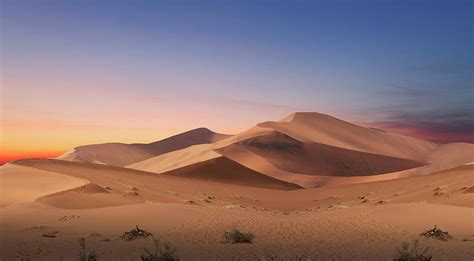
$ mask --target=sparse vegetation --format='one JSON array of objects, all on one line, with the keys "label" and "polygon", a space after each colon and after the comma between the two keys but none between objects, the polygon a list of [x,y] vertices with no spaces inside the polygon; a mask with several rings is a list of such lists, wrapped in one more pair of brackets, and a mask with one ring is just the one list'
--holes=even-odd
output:
[{"label": "sparse vegetation", "polygon": [[79,240],[80,249],[79,254],[79,261],[96,261],[97,259],[97,254],[93,251],[88,252],[86,249],[86,239],[83,237],[82,236]]},{"label": "sparse vegetation", "polygon": [[447,241],[454,238],[447,232],[443,231],[440,229],[435,225],[435,227],[420,234],[420,236],[423,236],[427,238],[433,238],[444,241]]},{"label": "sparse vegetation", "polygon": [[252,243],[255,236],[250,232],[242,232],[235,228],[229,231],[225,231],[224,236],[225,242],[228,243],[236,244],[237,243]]},{"label": "sparse vegetation", "polygon": [[392,260],[396,261],[430,261],[432,258],[432,256],[428,254],[429,248],[420,248],[419,244],[419,240],[417,239],[411,243],[405,242],[403,242],[401,246],[396,249],[397,255],[398,256]]},{"label": "sparse vegetation", "polygon": [[144,248],[145,254],[141,255],[141,260],[144,261],[177,261],[180,259],[175,255],[176,249],[177,248],[172,247],[170,243],[168,242],[163,242],[163,243],[158,239],[154,239],[154,249],[150,251],[146,248]]},{"label": "sparse vegetation", "polygon": [[145,239],[149,238],[153,236],[153,234],[145,230],[140,229],[137,224],[137,226],[136,227],[128,232],[126,232],[119,238],[125,241],[129,241],[139,239]]}]

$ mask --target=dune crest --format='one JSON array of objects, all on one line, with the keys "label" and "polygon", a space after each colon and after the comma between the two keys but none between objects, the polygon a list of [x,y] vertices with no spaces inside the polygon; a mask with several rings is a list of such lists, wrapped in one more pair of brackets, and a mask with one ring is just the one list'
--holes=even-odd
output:
[{"label": "dune crest", "polygon": [[229,135],[216,133],[206,128],[199,128],[186,132],[155,142],[147,144],[136,144],[110,143],[87,145],[78,147],[58,157],[58,159],[72,161],[84,162],[117,166],[126,166],[155,156],[182,149],[195,145],[200,144],[212,143],[228,137]]}]

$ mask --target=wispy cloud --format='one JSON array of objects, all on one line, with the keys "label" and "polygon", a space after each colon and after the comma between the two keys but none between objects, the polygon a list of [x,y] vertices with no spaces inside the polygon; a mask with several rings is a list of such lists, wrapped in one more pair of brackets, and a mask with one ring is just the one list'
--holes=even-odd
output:
[{"label": "wispy cloud", "polygon": [[421,138],[441,143],[452,142],[474,142],[474,112],[473,97],[472,93],[457,93],[446,87],[434,86],[429,88],[425,86],[408,85],[391,85],[387,88],[379,92],[380,99],[387,103],[373,106],[369,110],[372,114],[372,120],[367,120],[364,125],[388,131]]}]

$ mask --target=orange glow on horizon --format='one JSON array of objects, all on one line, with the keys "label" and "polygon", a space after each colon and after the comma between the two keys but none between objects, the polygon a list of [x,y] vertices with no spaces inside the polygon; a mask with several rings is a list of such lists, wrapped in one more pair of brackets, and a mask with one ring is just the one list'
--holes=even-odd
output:
[{"label": "orange glow on horizon", "polygon": [[32,158],[54,158],[59,156],[66,152],[64,151],[56,151],[42,152],[34,151],[12,152],[2,151],[0,155],[0,165],[2,165],[8,162],[21,159]]}]

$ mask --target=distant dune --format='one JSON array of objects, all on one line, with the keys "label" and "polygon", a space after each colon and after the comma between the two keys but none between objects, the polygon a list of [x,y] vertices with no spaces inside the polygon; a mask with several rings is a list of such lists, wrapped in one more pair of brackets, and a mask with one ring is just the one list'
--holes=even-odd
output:
[{"label": "distant dune", "polygon": [[198,144],[212,143],[230,136],[213,132],[206,128],[199,128],[183,133],[155,142],[147,144],[137,144],[107,143],[81,146],[73,149],[57,158],[63,160],[104,164],[116,166],[124,166],[147,159],[152,157]]},{"label": "distant dune", "polygon": [[[428,174],[465,164],[474,160],[474,145],[464,143],[438,144],[414,138],[362,127],[319,113],[295,113],[280,121],[260,123],[246,131],[210,144],[193,146],[154,157],[126,166],[130,168],[151,172],[169,174],[171,170],[199,164],[199,172],[194,173],[196,178],[202,177],[204,162],[211,162],[223,157],[254,171],[285,182],[296,184],[305,188],[357,183]],[[193,176],[188,171],[187,176]]]}]

